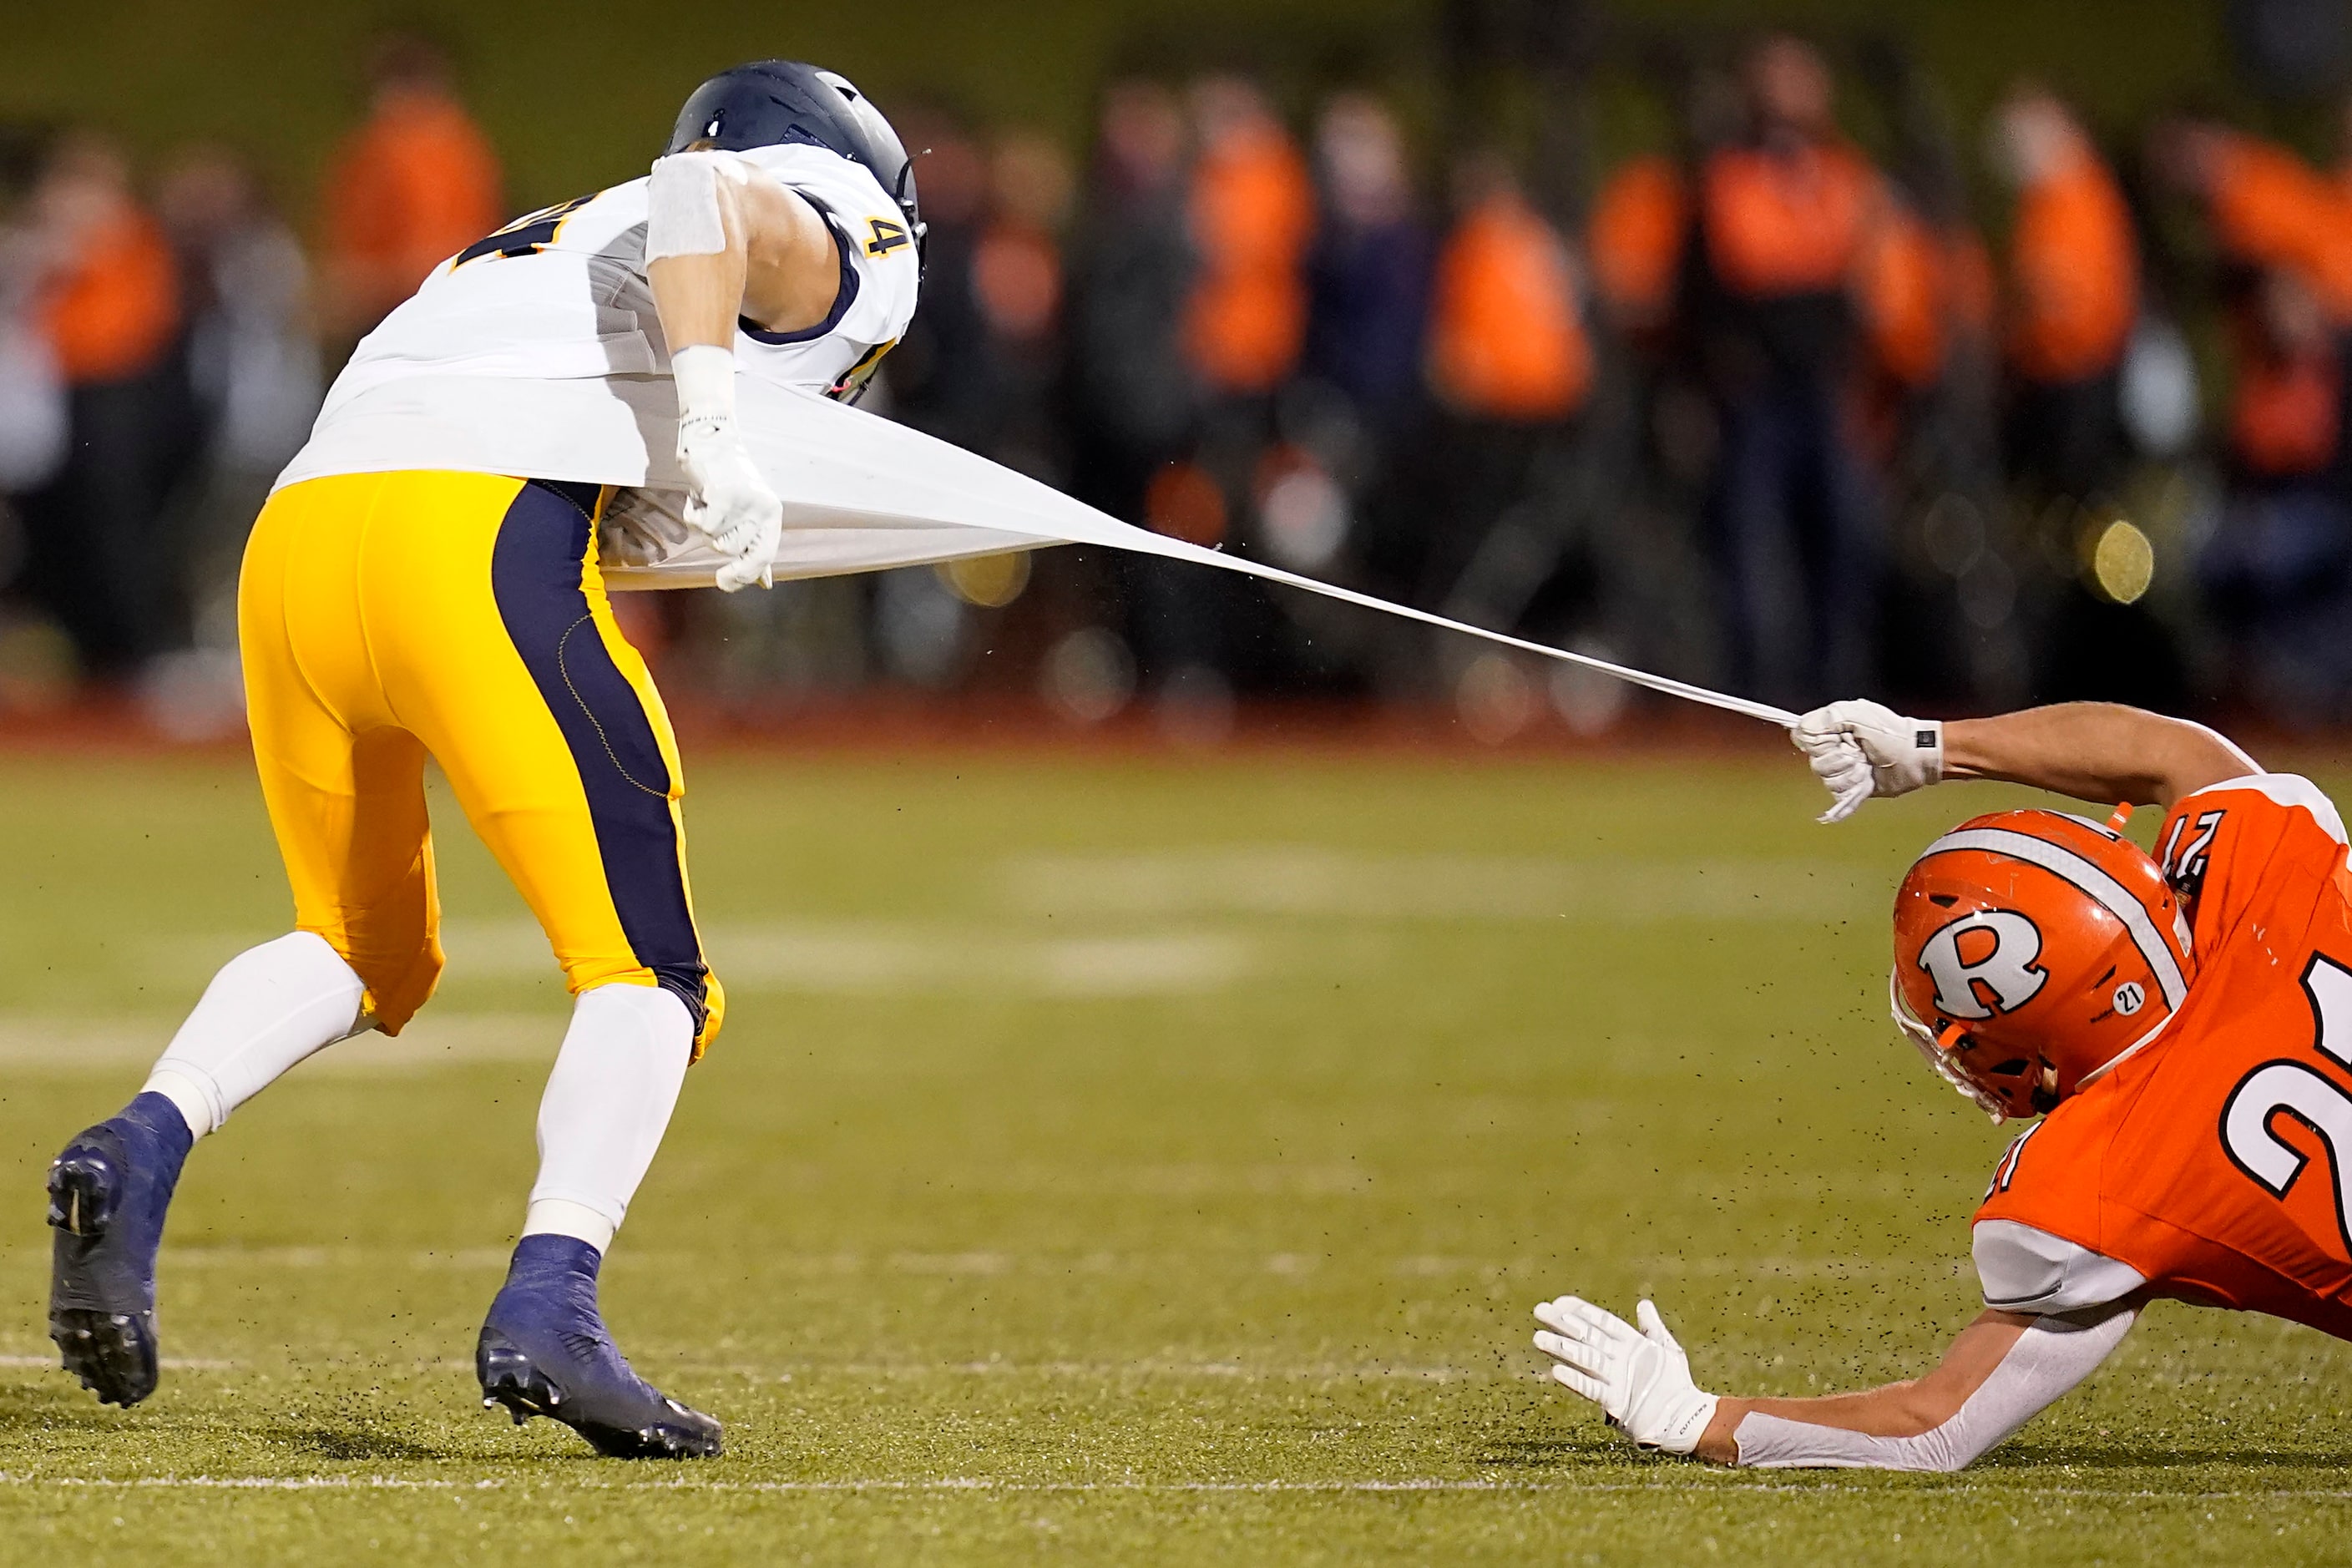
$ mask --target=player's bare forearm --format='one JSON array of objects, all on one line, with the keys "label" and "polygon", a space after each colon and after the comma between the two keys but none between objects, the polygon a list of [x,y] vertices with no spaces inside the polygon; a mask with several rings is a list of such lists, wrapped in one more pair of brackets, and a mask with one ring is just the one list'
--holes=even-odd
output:
[{"label": "player's bare forearm", "polygon": [[2223,780],[2260,771],[2251,757],[2206,727],[2116,704],[2078,702],[2033,709],[1987,719],[1950,721],[1943,727],[1943,776],[2014,782],[2092,802],[2170,805],[2176,799]]},{"label": "player's bare forearm", "polygon": [[791,332],[816,326],[830,313],[841,283],[840,260],[829,229],[805,198],[763,177],[738,184],[719,181],[715,188],[725,235],[725,248],[709,253],[665,256],[648,263],[646,273],[664,332],[672,351],[693,346],[732,347],[739,318],[748,319],[766,330]]},{"label": "player's bare forearm", "polygon": [[[664,332],[672,352],[693,346],[732,347],[739,316],[742,315],[747,268],[746,249],[739,225],[729,222],[727,248],[714,253],[667,257],[648,263],[646,273]],[[722,213],[731,205],[722,203]]]},{"label": "player's bare forearm", "polygon": [[698,147],[657,160],[648,182],[646,276],[668,345],[678,412],[677,455],[688,496],[681,517],[728,557],[713,579],[723,592],[770,584],[782,531],[782,504],[754,458],[737,420],[735,344],[739,322],[786,332],[824,326],[842,286],[842,271],[832,232],[809,200],[783,186],[760,168],[730,153]]},{"label": "player's bare forearm", "polygon": [[1855,1393],[1812,1398],[1721,1398],[1695,1452],[1701,1458],[1725,1465],[1736,1464],[1739,1458],[1735,1434],[1743,1417],[1754,1411],[1801,1423],[1884,1436],[1916,1436],[1948,1422],[1995,1371],[2034,1319],[2025,1315],[1988,1310],[1960,1332],[1937,1367],[1923,1377]]}]

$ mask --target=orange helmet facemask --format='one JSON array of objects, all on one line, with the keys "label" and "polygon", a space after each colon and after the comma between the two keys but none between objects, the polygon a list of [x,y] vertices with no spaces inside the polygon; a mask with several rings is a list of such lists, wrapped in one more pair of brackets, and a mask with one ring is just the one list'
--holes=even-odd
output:
[{"label": "orange helmet facemask", "polygon": [[1972,818],[1934,842],[1911,868],[1897,892],[1894,914],[1895,963],[1890,982],[1895,1019],[1937,1072],[1999,1121],[2043,1114],[2153,1040],[2179,1010],[2195,970],[2188,926],[2179,904],[2152,859],[2113,829],[2057,812],[2021,809]]}]

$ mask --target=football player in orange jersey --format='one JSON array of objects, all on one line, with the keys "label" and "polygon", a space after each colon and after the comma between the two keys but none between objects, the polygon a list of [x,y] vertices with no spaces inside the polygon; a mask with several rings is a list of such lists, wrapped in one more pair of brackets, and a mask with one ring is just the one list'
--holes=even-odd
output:
[{"label": "football player in orange jersey", "polygon": [[1644,1447],[1741,1466],[1957,1470],[2001,1441],[2087,1376],[2120,1342],[2146,1301],[2167,1298],[2273,1315],[2352,1340],[2352,876],[2339,813],[2307,779],[2263,771],[2232,743],[2202,727],[2111,705],[2076,703],[1949,725],[1906,719],[1872,702],[1843,702],[1804,716],[1794,737],[1836,799],[1825,820],[1849,816],[1863,801],[1949,779],[2004,779],[2088,800],[2164,806],[2153,858],[2102,823],[2050,811],[2010,811],[1970,819],[1928,846],[1897,891],[1892,984],[1896,1021],[1939,1073],[1999,1121],[2039,1117],[2003,1153],[1974,1224],[1973,1254],[1988,1305],[1925,1377],[1853,1394],[1809,1399],[1746,1399],[1704,1393],[1652,1302],[1640,1302],[1633,1325],[1572,1296],[1540,1304],[1536,1344],[1556,1362],[1551,1373]]}]

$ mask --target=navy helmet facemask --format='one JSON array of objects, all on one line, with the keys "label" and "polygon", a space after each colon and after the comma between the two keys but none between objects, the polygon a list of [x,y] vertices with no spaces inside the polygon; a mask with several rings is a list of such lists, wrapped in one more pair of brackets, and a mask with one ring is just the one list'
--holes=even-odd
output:
[{"label": "navy helmet facemask", "polygon": [[674,155],[701,143],[730,152],[798,142],[823,147],[866,168],[900,209],[920,251],[924,237],[912,162],[897,133],[869,99],[840,74],[799,62],[765,59],[739,66],[704,81],[685,102],[664,153]]}]

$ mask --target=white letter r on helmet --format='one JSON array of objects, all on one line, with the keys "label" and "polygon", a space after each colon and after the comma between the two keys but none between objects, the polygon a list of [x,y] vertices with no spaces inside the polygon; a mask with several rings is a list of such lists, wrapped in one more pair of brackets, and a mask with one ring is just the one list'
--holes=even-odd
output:
[{"label": "white letter r on helmet", "polygon": [[[1950,1018],[1984,1019],[2021,1007],[2039,993],[2049,978],[2047,971],[2034,965],[2043,944],[2041,932],[2029,918],[2011,910],[1979,910],[1950,922],[1935,932],[1922,946],[1917,963],[1936,981],[1937,1006]],[[1960,948],[1961,937],[1975,931],[1987,932],[1993,941],[1989,952],[1973,963],[1964,958]],[[1979,983],[1993,1000],[1990,1006],[1973,982]]]}]

